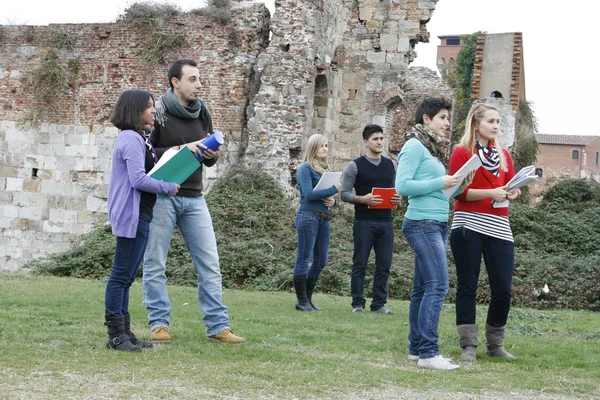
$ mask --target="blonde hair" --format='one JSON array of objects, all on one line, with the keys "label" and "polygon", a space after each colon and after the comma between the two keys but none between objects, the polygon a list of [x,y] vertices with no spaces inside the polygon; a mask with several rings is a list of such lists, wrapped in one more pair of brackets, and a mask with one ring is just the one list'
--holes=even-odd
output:
[{"label": "blonde hair", "polygon": [[323,144],[328,142],[327,138],[320,134],[312,134],[308,140],[305,147],[305,153],[304,162],[308,163],[317,173],[322,174],[328,170],[326,159],[322,158],[318,158],[318,152]]},{"label": "blonde hair", "polygon": [[[484,103],[479,103],[472,106],[466,118],[465,131],[459,143],[473,155],[477,139],[477,134],[476,130],[483,118],[485,112],[492,110],[497,112],[500,114],[499,110],[495,107]],[[508,169],[505,155],[503,149],[498,141],[496,136],[492,141],[498,153],[500,160],[500,168],[505,171]]]}]

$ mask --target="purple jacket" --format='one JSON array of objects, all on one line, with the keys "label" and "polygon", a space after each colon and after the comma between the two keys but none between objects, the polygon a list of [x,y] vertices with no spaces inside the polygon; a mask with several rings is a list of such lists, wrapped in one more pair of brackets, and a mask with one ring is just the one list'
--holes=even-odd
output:
[{"label": "purple jacket", "polygon": [[108,194],[108,214],[113,234],[120,237],[135,238],[139,219],[141,191],[159,194],[171,195],[176,189],[175,184],[157,180],[147,176],[145,170],[146,145],[141,135],[133,130],[122,130],[118,136],[114,146],[111,175]]}]

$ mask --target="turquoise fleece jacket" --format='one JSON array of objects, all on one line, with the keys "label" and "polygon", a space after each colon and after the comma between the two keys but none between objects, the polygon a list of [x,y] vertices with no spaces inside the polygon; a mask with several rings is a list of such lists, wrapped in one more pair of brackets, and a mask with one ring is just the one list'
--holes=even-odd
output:
[{"label": "turquoise fleece jacket", "polygon": [[449,199],[440,191],[444,188],[443,177],[446,173],[444,165],[428,151],[426,147],[418,140],[413,138],[405,143],[398,157],[398,163],[395,187],[398,195],[407,196],[409,204],[405,217],[414,220],[434,220],[440,222],[447,222],[449,211]]}]

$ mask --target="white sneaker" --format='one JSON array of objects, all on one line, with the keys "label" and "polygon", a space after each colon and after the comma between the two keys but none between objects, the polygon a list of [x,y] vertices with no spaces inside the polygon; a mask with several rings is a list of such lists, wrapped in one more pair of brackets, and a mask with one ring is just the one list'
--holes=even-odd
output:
[{"label": "white sneaker", "polygon": [[[413,355],[409,354],[408,356],[408,360],[411,361],[417,361],[419,360],[419,356],[417,355]],[[442,357],[446,360],[451,363],[454,363],[451,358],[446,357]]]},{"label": "white sneaker", "polygon": [[451,363],[446,359],[440,355],[429,358],[423,359],[419,359],[417,364],[419,368],[437,370],[453,370],[461,368],[460,366]]}]

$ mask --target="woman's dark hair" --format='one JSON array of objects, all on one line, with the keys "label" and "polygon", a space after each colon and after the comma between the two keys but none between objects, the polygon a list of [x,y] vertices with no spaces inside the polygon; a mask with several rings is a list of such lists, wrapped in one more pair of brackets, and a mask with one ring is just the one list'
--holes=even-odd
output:
[{"label": "woman's dark hair", "polygon": [[444,98],[435,98],[426,98],[420,102],[416,109],[415,120],[417,124],[424,124],[423,116],[427,114],[431,120],[443,109],[447,109],[450,113],[452,106],[451,102]]},{"label": "woman's dark hair", "polygon": [[168,81],[172,90],[173,88],[172,78],[176,78],[180,80],[182,76],[182,68],[187,65],[188,66],[197,67],[197,63],[191,59],[179,59],[172,64],[169,69],[168,74]]},{"label": "woman's dark hair", "polygon": [[124,91],[119,97],[114,107],[110,120],[111,123],[120,130],[124,130],[128,129],[136,131],[140,133],[143,132],[144,127],[146,124],[143,120],[141,115],[148,107],[148,100],[151,99],[154,103],[154,98],[148,91],[133,89]]}]

